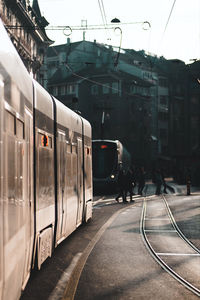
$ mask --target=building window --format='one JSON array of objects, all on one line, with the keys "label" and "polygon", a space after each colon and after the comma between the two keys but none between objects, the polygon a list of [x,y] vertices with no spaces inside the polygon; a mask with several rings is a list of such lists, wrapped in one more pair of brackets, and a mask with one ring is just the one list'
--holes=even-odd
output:
[{"label": "building window", "polygon": [[117,94],[119,91],[119,83],[117,82],[113,82],[112,85],[112,94]]},{"label": "building window", "polygon": [[53,88],[53,95],[56,96],[58,95],[58,88],[59,87],[55,86]]},{"label": "building window", "polygon": [[65,95],[66,93],[66,86],[61,86],[61,92],[60,90],[61,94],[61,95]]},{"label": "building window", "polygon": [[142,95],[145,96],[150,96],[149,88],[145,87],[143,87],[142,90]]},{"label": "building window", "polygon": [[166,138],[167,136],[167,129],[161,128],[160,131],[160,138]]},{"label": "building window", "polygon": [[102,91],[104,95],[105,94],[108,94],[109,92],[109,84],[104,84],[103,87]]},{"label": "building window", "polygon": [[167,105],[168,104],[168,100],[167,96],[162,96],[161,94],[160,99],[160,104]]},{"label": "building window", "polygon": [[76,90],[75,89],[75,84],[68,84],[67,87],[67,94],[75,94]]},{"label": "building window", "polygon": [[93,95],[97,95],[98,93],[98,85],[92,85],[91,88],[91,94]]},{"label": "building window", "polygon": [[148,88],[134,85],[133,84],[130,88],[130,93],[133,94],[139,95],[148,96],[150,93]]},{"label": "building window", "polygon": [[159,85],[163,87],[167,87],[168,85],[168,83],[167,78],[159,78]]},{"label": "building window", "polygon": [[167,121],[168,119],[168,113],[162,112],[158,112],[158,119],[161,121]]},{"label": "building window", "polygon": [[150,88],[150,96],[155,96],[156,95],[156,91],[155,87],[151,87],[153,88]]},{"label": "building window", "polygon": [[130,88],[130,93],[132,94],[136,94],[137,92],[137,87],[135,85],[131,85]]}]

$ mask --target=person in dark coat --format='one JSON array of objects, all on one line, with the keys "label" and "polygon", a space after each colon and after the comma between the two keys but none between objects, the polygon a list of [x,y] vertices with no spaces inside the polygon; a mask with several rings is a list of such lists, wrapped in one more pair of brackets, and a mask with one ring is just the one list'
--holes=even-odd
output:
[{"label": "person in dark coat", "polygon": [[132,194],[135,195],[134,190],[134,189],[137,185],[136,170],[134,166],[131,167],[132,177]]},{"label": "person in dark coat", "polygon": [[126,190],[126,177],[125,170],[124,170],[120,168],[118,176],[118,181],[117,181],[119,192],[118,196],[114,199],[116,199],[117,202],[121,196],[123,200],[123,202],[127,202],[126,197],[125,188]]},{"label": "person in dark coat", "polygon": [[144,167],[140,167],[137,174],[138,190],[138,194],[141,195],[142,195],[143,190],[145,185],[145,174]]},{"label": "person in dark coat", "polygon": [[129,169],[126,175],[125,188],[125,199],[126,199],[128,192],[130,196],[130,201],[133,202],[135,201],[133,199],[132,201],[133,191],[133,182],[134,178],[133,177],[133,173],[131,169]]},{"label": "person in dark coat", "polygon": [[167,194],[167,190],[165,189],[167,189],[167,185],[165,179],[165,173],[163,169],[161,171],[162,180],[163,188],[163,193]]},{"label": "person in dark coat", "polygon": [[162,175],[160,169],[156,169],[155,174],[155,178],[156,190],[155,194],[158,195],[162,194],[161,193],[161,187],[163,183]]}]

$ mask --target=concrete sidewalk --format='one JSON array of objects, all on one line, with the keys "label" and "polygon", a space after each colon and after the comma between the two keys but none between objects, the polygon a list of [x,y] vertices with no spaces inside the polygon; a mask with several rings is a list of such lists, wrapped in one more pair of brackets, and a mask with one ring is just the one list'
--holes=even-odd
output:
[{"label": "concrete sidewalk", "polygon": [[[185,185],[179,185],[173,181],[168,181],[167,184],[168,188],[174,193],[178,194],[187,195],[187,186]],[[191,184],[190,189],[190,194],[193,194],[200,193],[200,187],[192,186]]]}]

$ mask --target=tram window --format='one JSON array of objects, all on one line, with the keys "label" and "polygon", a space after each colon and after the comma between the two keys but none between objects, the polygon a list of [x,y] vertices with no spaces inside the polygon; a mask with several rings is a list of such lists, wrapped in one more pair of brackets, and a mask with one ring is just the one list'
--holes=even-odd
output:
[{"label": "tram window", "polygon": [[77,149],[76,145],[72,145],[72,153],[77,153]]},{"label": "tram window", "polygon": [[69,144],[67,144],[67,152],[70,153],[71,153],[71,145]]},{"label": "tram window", "polygon": [[24,123],[18,119],[16,121],[16,136],[20,139],[24,139]]},{"label": "tram window", "polygon": [[52,137],[48,136],[48,144],[49,148],[52,148]]},{"label": "tram window", "polygon": [[7,176],[7,195],[9,199],[15,199],[15,180],[16,176],[15,172],[16,168],[15,149],[15,141],[14,137],[9,135],[8,137],[7,152],[7,160],[6,164]]},{"label": "tram window", "polygon": [[39,146],[43,146],[42,145],[43,134],[38,133],[38,142]]},{"label": "tram window", "polygon": [[6,113],[6,129],[8,132],[13,134],[14,136],[15,132],[15,116],[9,112],[7,110]]}]

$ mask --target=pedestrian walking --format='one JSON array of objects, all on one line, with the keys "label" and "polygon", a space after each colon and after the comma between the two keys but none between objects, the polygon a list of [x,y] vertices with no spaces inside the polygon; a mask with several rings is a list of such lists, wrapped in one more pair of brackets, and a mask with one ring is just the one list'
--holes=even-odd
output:
[{"label": "pedestrian walking", "polygon": [[187,191],[187,195],[190,195],[191,181],[191,171],[189,167],[188,167],[186,171],[186,183]]},{"label": "pedestrian walking", "polygon": [[155,170],[155,174],[154,178],[155,178],[156,189],[155,193],[156,195],[160,195],[161,193],[161,187],[163,183],[163,181],[160,169],[159,168]]},{"label": "pedestrian walking", "polygon": [[165,173],[163,169],[162,168],[161,173],[163,188],[163,193],[167,194],[167,190],[165,189],[167,189],[167,185],[165,179]]},{"label": "pedestrian walking", "polygon": [[134,166],[131,167],[132,175],[132,194],[135,195],[134,190],[134,189],[137,185],[136,170]]},{"label": "pedestrian walking", "polygon": [[134,202],[134,200],[132,200],[133,192],[133,174],[132,169],[129,169],[126,175],[125,186],[125,200],[127,197],[128,192],[130,197],[130,202]]},{"label": "pedestrian walking", "polygon": [[126,187],[126,177],[125,170],[121,169],[120,169],[118,174],[118,178],[117,182],[119,193],[117,197],[115,198],[117,202],[118,200],[119,202],[119,198],[122,197],[123,201],[123,202],[127,202],[126,197],[126,191],[125,193]]}]

